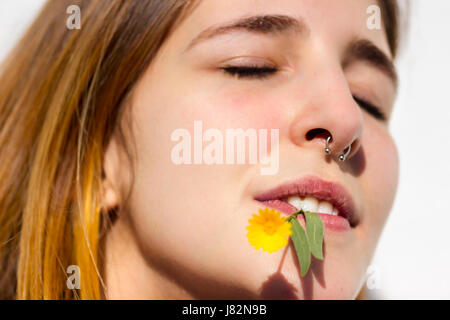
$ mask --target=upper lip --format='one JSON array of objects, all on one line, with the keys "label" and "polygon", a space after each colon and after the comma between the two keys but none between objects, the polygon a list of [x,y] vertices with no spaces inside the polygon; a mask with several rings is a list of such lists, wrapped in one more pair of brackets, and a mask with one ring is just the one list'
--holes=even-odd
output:
[{"label": "upper lip", "polygon": [[339,183],[327,181],[321,179],[313,176],[307,176],[297,180],[291,181],[278,186],[255,197],[254,199],[261,202],[273,200],[282,200],[288,197],[293,196],[305,197],[310,196],[320,200],[329,202],[338,210],[339,215],[347,219],[351,226],[355,226],[357,223],[356,211],[354,201],[350,193]]}]

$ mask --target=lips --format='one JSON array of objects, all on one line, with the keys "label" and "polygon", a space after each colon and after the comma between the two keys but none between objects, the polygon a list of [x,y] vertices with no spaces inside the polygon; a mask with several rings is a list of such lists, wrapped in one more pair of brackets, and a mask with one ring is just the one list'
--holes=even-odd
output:
[{"label": "lips", "polygon": [[346,229],[356,226],[358,222],[354,202],[352,197],[348,191],[340,184],[323,180],[313,176],[308,176],[297,180],[283,184],[273,189],[256,196],[254,199],[269,207],[276,209],[288,215],[298,211],[299,207],[306,211],[311,211],[319,214],[326,226],[338,229]]}]

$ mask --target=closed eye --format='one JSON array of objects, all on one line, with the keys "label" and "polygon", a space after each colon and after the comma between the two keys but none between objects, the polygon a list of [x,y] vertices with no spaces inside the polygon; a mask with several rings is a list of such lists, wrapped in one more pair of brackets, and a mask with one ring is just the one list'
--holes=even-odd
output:
[{"label": "closed eye", "polygon": [[277,68],[266,66],[260,67],[262,66],[231,66],[227,67],[220,68],[227,74],[239,78],[245,78],[250,79],[254,78],[259,79],[264,79],[269,77],[277,72],[278,70]]},{"label": "closed eye", "polygon": [[368,112],[377,119],[378,119],[382,121],[386,121],[387,119],[386,115],[376,106],[366,101],[361,99],[356,96],[353,96],[353,98],[358,105],[362,108]]}]

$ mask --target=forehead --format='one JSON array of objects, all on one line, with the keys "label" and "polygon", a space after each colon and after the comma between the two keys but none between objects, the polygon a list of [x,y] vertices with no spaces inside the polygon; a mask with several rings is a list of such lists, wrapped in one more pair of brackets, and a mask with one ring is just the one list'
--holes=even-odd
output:
[{"label": "forehead", "polygon": [[373,5],[378,5],[377,0],[275,0],[199,0],[191,12],[181,24],[176,36],[180,42],[188,42],[205,29],[223,25],[246,16],[271,14],[288,15],[302,20],[311,31],[311,37],[321,37],[324,42],[331,45],[344,46],[355,38],[366,38],[374,43],[390,57],[390,52],[388,42],[383,28],[370,30],[366,25],[373,12],[367,9]]}]

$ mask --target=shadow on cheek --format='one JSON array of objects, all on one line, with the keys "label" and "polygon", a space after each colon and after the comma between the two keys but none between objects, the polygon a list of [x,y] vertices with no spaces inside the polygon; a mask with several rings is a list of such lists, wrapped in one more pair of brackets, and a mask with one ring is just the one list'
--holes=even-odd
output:
[{"label": "shadow on cheek", "polygon": [[[278,270],[267,279],[261,286],[260,294],[262,299],[277,300],[298,300],[299,298],[296,287],[283,276],[281,272],[282,265],[286,254],[289,247],[287,246],[283,254]],[[292,248],[292,257],[299,275],[303,293],[303,299],[308,300],[313,299],[313,292],[314,278],[322,288],[326,288],[326,285],[324,277],[324,261],[316,259],[312,257],[310,268],[310,270],[305,277],[301,278],[300,275],[300,268],[297,256],[294,248]],[[325,255],[325,247],[324,245],[324,257]]]},{"label": "shadow on cheek", "polygon": [[286,246],[283,253],[278,270],[273,274],[264,282],[263,282],[260,290],[260,294],[262,299],[273,300],[298,300],[297,289],[282,275],[281,270],[287,251],[290,246]]},{"label": "shadow on cheek", "polygon": [[366,165],[366,157],[363,146],[361,146],[361,147],[353,157],[348,160],[348,165],[342,167],[344,172],[348,172],[354,176],[359,176],[364,172]]},{"label": "shadow on cheek", "polygon": [[297,290],[280,272],[276,272],[269,277],[262,285],[261,292],[261,298],[269,300],[298,300],[297,293],[296,295]]}]

